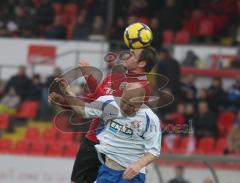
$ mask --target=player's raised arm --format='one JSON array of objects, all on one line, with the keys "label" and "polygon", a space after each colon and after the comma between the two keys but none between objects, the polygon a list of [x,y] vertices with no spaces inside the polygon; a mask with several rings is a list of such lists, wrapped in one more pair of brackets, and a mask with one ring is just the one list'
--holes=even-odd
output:
[{"label": "player's raised arm", "polygon": [[102,103],[103,103],[100,98],[96,100],[91,103],[86,103],[80,100],[79,99],[72,90],[70,86],[67,82],[67,81],[62,78],[60,78],[56,81],[59,83],[59,86],[67,102],[72,109],[83,118],[101,117],[102,115]]}]

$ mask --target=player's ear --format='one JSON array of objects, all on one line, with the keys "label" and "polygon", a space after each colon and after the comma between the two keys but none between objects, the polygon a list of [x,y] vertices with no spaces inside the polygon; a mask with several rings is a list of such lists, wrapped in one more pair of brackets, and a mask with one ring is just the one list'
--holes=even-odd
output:
[{"label": "player's ear", "polygon": [[138,63],[138,67],[142,69],[144,69],[145,68],[147,64],[146,61],[139,61]]}]

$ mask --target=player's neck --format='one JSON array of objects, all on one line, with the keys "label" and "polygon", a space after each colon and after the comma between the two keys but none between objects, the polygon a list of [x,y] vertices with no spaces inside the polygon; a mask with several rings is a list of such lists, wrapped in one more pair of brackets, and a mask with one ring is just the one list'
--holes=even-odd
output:
[{"label": "player's neck", "polygon": [[146,72],[144,70],[140,68],[137,68],[128,72],[139,74],[144,74]]}]

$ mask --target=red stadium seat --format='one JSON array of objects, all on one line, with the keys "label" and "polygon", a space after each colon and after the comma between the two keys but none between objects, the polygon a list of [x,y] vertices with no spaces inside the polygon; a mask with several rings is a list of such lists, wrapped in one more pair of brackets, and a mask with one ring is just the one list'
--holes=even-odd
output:
[{"label": "red stadium seat", "polygon": [[79,9],[77,5],[73,3],[70,3],[64,6],[64,14],[71,16],[74,16],[72,15],[76,16]]},{"label": "red stadium seat", "polygon": [[185,44],[189,42],[190,38],[190,36],[188,32],[184,31],[180,31],[178,32],[177,32],[174,39],[174,43],[181,44]]},{"label": "red stadium seat", "polygon": [[63,154],[65,145],[62,143],[51,143],[53,144],[48,144],[48,146],[46,154],[48,156],[62,156]]},{"label": "red stadium seat", "polygon": [[171,31],[164,31],[163,34],[163,40],[164,44],[169,44],[173,43],[174,35],[175,34]]},{"label": "red stadium seat", "polygon": [[28,154],[29,153],[30,145],[28,141],[26,140],[19,140],[16,144],[14,149],[14,153],[17,154]]},{"label": "red stadium seat", "polygon": [[33,143],[32,141],[31,147],[29,153],[29,154],[34,155],[45,155],[47,147],[47,144],[44,143],[40,141],[34,141]]},{"label": "red stadium seat", "polygon": [[197,149],[197,151],[195,152],[202,154],[202,153],[207,154],[212,154],[214,151],[215,146],[215,142],[214,138],[208,137],[204,137],[200,139],[199,142]]},{"label": "red stadium seat", "polygon": [[40,138],[40,134],[39,129],[35,128],[28,128],[25,135],[25,139],[30,140],[28,141],[33,141],[41,139]]},{"label": "red stadium seat", "polygon": [[12,141],[8,139],[0,139],[0,153],[11,153],[12,151]]},{"label": "red stadium seat", "polygon": [[9,125],[10,117],[8,114],[0,114],[0,129],[7,129]]},{"label": "red stadium seat", "polygon": [[222,138],[218,139],[215,150],[216,155],[217,154],[223,154],[225,149],[226,149],[228,145],[227,144],[227,140],[225,138]]},{"label": "red stadium seat", "polygon": [[74,139],[74,133],[70,133],[72,132],[68,133],[60,133],[60,137],[57,139],[61,142],[66,143],[72,143]]},{"label": "red stadium seat", "polygon": [[75,144],[71,144],[66,147],[64,152],[64,156],[67,157],[75,157],[79,149],[80,145],[79,143],[73,143]]},{"label": "red stadium seat", "polygon": [[20,105],[20,106],[18,111],[16,115],[16,117],[21,118],[35,118],[37,115],[38,110],[39,106],[39,102],[35,101],[26,101],[24,102]]},{"label": "red stadium seat", "polygon": [[212,21],[208,19],[205,19],[201,21],[200,24],[198,34],[201,36],[210,36],[214,35],[215,31],[214,25],[213,21]]},{"label": "red stadium seat", "polygon": [[74,140],[74,141],[79,142],[81,142],[84,135],[83,133],[75,133],[74,137],[75,135]]},{"label": "red stadium seat", "polygon": [[60,3],[53,3],[52,6],[56,15],[60,15],[61,14],[63,9],[63,5]]},{"label": "red stadium seat", "polygon": [[46,142],[54,142],[56,140],[58,133],[57,131],[51,128],[49,128],[45,130],[43,134],[43,141]]},{"label": "red stadium seat", "polygon": [[196,138],[192,136],[188,136],[190,137],[183,137],[180,143],[179,150],[180,148],[179,152],[180,151],[183,153],[192,153],[195,149],[196,142]]},{"label": "red stadium seat", "polygon": [[235,115],[234,113],[229,111],[224,111],[226,112],[221,112],[218,117],[217,124],[219,132],[219,135],[222,137],[226,137],[233,125],[233,120],[234,122]]}]

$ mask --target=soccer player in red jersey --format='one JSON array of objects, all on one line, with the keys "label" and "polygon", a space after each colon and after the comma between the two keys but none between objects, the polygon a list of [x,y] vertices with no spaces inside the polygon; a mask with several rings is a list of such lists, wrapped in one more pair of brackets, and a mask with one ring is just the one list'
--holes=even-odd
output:
[{"label": "soccer player in red jersey", "polygon": [[[151,96],[151,89],[148,82],[147,78],[146,73],[150,72],[157,60],[157,54],[155,50],[151,47],[146,47],[146,48],[130,50],[129,56],[125,58],[122,65],[128,70],[125,72],[118,72],[109,74],[97,88],[94,92],[87,95],[86,97],[92,100],[94,100],[101,96],[107,95],[120,96],[122,95],[122,92],[126,83],[138,82],[143,84],[146,93],[145,102],[147,103],[149,96]],[[72,173],[71,179],[73,183],[82,183],[86,182],[89,183],[93,183],[97,177],[98,169],[101,164],[98,158],[96,150],[94,145],[98,143],[98,140],[96,136],[96,132],[99,128],[100,120],[98,119],[92,119],[88,132],[85,137],[81,143],[79,152],[77,154]],[[93,80],[91,83],[91,78],[87,79],[87,83],[90,89],[96,88],[96,86],[90,86],[96,84]]]}]

